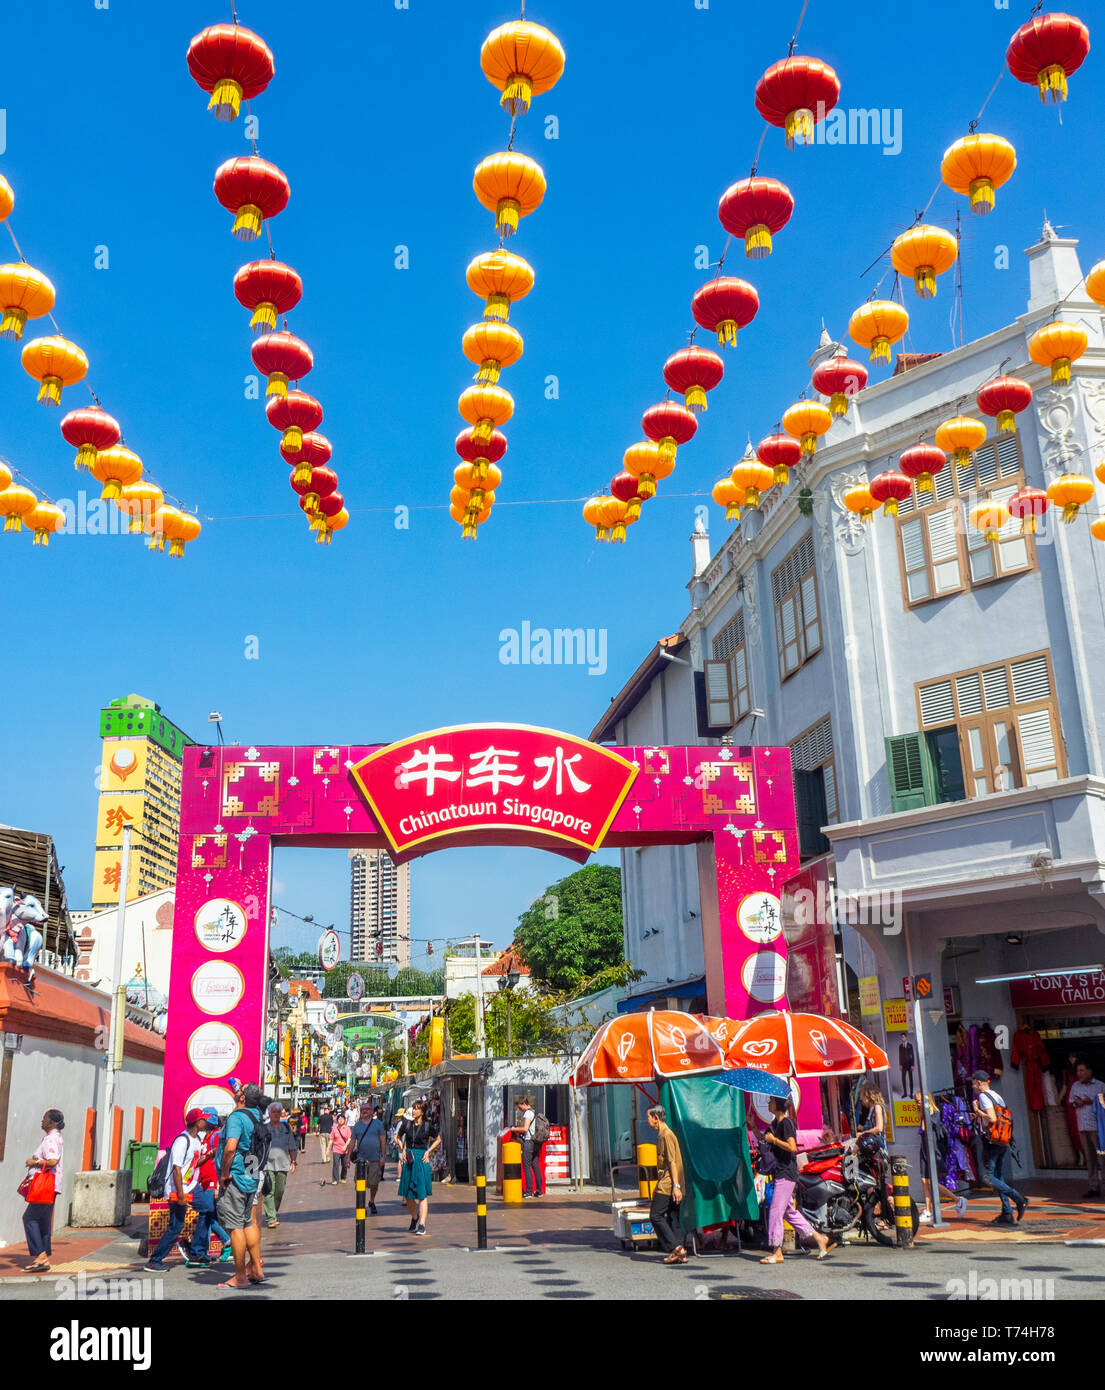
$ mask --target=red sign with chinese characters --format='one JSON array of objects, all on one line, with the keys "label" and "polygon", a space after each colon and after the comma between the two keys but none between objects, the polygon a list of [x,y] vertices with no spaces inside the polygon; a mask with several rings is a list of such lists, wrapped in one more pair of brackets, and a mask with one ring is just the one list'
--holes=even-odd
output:
[{"label": "red sign with chinese characters", "polygon": [[373,752],[349,770],[389,842],[397,862],[417,856],[442,841],[457,845],[518,843],[549,849],[581,862],[599,848],[639,769],[615,752],[570,735],[527,725],[460,726],[423,733]]}]

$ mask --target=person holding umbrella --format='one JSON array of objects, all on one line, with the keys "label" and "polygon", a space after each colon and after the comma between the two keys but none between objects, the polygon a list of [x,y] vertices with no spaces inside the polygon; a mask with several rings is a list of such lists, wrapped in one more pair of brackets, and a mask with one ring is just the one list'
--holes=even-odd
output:
[{"label": "person holding umbrella", "polygon": [[817,1260],[825,1259],[832,1247],[827,1237],[813,1228],[798,1209],[793,1196],[798,1177],[797,1160],[797,1134],[794,1122],[790,1115],[789,1099],[770,1097],[769,1104],[773,1117],[770,1127],[760,1141],[774,1152],[776,1160],[774,1187],[768,1222],[769,1255],[760,1260],[760,1264],[778,1264],[783,1262],[782,1248],[784,1218],[793,1227],[796,1236],[813,1236],[818,1248]]}]

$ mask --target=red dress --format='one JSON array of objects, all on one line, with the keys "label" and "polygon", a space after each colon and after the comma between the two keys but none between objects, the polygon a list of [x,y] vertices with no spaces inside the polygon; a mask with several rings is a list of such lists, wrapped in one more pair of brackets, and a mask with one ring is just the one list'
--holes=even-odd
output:
[{"label": "red dress", "polygon": [[1070,1100],[1070,1087],[1077,1078],[1072,1070],[1065,1068],[1062,1074],[1062,1085],[1065,1093],[1064,1108],[1068,1129],[1076,1155],[1082,1155],[1082,1143],[1078,1125],[1078,1118],[1077,1113]]},{"label": "red dress", "polygon": [[1026,1027],[1018,1030],[1013,1037],[1010,1061],[1013,1067],[1022,1066],[1027,1104],[1032,1111],[1041,1111],[1045,1105],[1042,1084],[1042,1069],[1050,1065],[1050,1059],[1046,1051],[1043,1041],[1034,1029]]}]

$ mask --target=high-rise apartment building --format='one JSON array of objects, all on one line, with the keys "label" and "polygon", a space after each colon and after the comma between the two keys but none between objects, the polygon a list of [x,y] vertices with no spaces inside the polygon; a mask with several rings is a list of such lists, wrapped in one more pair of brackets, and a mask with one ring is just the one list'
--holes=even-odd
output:
[{"label": "high-rise apartment building", "polygon": [[174,886],[178,846],[182,752],[193,741],[162,714],[159,705],[144,697],[132,694],[112,701],[100,714],[100,733],[103,740],[91,905],[95,909],[118,902],[121,873],[121,853],[124,826],[131,826],[131,855],[127,901]]},{"label": "high-rise apartment building", "polygon": [[351,880],[350,893],[351,959],[371,963],[409,965],[410,956],[410,864],[396,865],[386,851],[378,850],[355,850],[349,852]]}]

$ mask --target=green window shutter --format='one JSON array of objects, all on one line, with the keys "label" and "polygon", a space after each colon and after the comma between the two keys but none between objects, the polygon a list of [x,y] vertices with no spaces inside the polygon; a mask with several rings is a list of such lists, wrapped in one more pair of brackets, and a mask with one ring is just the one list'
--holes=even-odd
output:
[{"label": "green window shutter", "polygon": [[923,733],[911,733],[886,738],[885,742],[892,808],[895,813],[936,803],[935,779],[930,753]]}]

